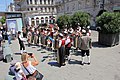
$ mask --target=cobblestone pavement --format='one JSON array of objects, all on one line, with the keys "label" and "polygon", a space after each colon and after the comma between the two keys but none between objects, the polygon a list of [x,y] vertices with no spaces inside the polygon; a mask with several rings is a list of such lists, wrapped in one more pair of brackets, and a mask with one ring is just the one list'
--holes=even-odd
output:
[{"label": "cobblestone pavement", "polygon": [[[71,61],[64,66],[62,67],[58,67],[56,61],[54,60],[53,59],[52,55],[49,55],[53,52],[49,52],[43,49],[41,51],[40,47],[33,46],[31,47],[27,47],[26,45],[26,51],[29,52],[33,52],[36,56],[39,61],[39,65],[36,67],[44,76],[43,80],[120,80],[120,45],[119,45],[112,47],[107,47],[100,45],[97,44],[98,34],[96,31],[92,31],[92,37],[93,47],[91,51],[91,64],[89,65],[85,64],[84,66],[80,65],[81,58],[79,54],[75,53],[72,53],[71,56]],[[6,77],[10,77],[12,76],[8,75],[10,63],[5,63],[1,61],[0,62],[0,72],[1,72],[0,76],[0,80],[5,80]],[[17,53],[13,55],[14,60],[19,61],[20,61],[20,55],[15,55],[21,51],[19,51],[18,41],[17,40],[13,40],[11,45],[10,45],[13,52],[13,53]]]}]

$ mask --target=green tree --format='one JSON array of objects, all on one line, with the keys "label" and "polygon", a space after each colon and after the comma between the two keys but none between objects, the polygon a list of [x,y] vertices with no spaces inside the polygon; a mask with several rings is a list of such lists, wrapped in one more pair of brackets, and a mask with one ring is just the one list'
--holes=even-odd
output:
[{"label": "green tree", "polygon": [[1,23],[4,24],[6,20],[4,15],[0,20]]},{"label": "green tree", "polygon": [[120,32],[120,13],[110,12],[104,12],[101,16],[97,17],[97,23],[96,21],[97,25],[98,26],[102,29],[101,30],[100,32],[105,33],[115,33]]},{"label": "green tree", "polygon": [[89,25],[90,25],[90,15],[88,13],[84,12],[83,12],[77,11],[79,12],[74,13],[72,17],[72,25],[75,27],[77,27],[78,23],[79,23],[81,27],[85,27]]},{"label": "green tree", "polygon": [[68,28],[69,27],[71,23],[71,16],[67,15],[63,15],[59,17],[58,18],[56,22],[61,29],[63,29],[65,26],[66,24]]}]

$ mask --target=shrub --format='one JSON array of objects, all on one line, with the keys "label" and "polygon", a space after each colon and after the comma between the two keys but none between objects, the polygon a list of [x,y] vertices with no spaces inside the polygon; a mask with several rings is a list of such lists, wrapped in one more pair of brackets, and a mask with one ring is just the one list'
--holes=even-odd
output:
[{"label": "shrub", "polygon": [[65,25],[68,25],[69,26],[71,22],[71,16],[67,15],[63,15],[59,17],[56,22],[61,29],[65,27]]},{"label": "shrub", "polygon": [[97,17],[97,23],[96,21],[97,27],[98,25],[101,29],[100,32],[103,33],[115,33],[120,32],[120,13],[110,12],[104,12],[101,16]]},{"label": "shrub", "polygon": [[79,12],[81,11],[74,13],[72,17],[72,25],[76,26],[77,28],[78,23],[79,23],[81,27],[85,27],[89,25],[90,25],[90,15],[89,14],[85,12]]}]

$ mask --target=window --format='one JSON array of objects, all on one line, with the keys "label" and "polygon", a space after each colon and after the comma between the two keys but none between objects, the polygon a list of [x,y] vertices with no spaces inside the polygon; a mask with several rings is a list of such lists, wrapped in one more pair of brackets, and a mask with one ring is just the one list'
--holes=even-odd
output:
[{"label": "window", "polygon": [[48,4],[50,4],[50,0],[48,0]]},{"label": "window", "polygon": [[39,10],[37,8],[34,9]]},{"label": "window", "polygon": [[49,16],[49,23],[52,23],[52,16]]},{"label": "window", "polygon": [[51,12],[50,7],[49,8],[49,12]]},{"label": "window", "polygon": [[37,0],[35,0],[35,4],[37,4]]},{"label": "window", "polygon": [[45,23],[48,23],[48,17],[45,17]]},{"label": "window", "polygon": [[31,21],[32,25],[35,25],[34,18],[32,18]]},{"label": "window", "polygon": [[44,4],[46,4],[46,0],[44,0]]},{"label": "window", "polygon": [[29,11],[30,11],[29,7],[28,10]]},{"label": "window", "polygon": [[67,11],[69,11],[69,6],[67,6]]},{"label": "window", "polygon": [[41,12],[43,12],[43,8],[41,8]]},{"label": "window", "polygon": [[41,22],[43,25],[44,22],[44,18],[42,16],[41,18]]},{"label": "window", "polygon": [[39,25],[39,18],[37,16],[36,20],[36,24]]},{"label": "window", "polygon": [[27,0],[27,4],[29,4],[28,0]]},{"label": "window", "polygon": [[30,0],[30,4],[32,4],[32,0]]},{"label": "window", "polygon": [[53,4],[53,0],[51,0],[51,4]]},{"label": "window", "polygon": [[45,8],[45,12],[47,12],[47,8]]},{"label": "window", "polygon": [[42,4],[42,0],[40,0],[40,4]]},{"label": "window", "polygon": [[55,23],[55,18],[54,15],[52,21],[53,19],[53,23]]},{"label": "window", "polygon": [[33,8],[31,8],[31,11],[33,11]]},{"label": "window", "polygon": [[54,12],[54,8],[52,8],[52,12]]}]

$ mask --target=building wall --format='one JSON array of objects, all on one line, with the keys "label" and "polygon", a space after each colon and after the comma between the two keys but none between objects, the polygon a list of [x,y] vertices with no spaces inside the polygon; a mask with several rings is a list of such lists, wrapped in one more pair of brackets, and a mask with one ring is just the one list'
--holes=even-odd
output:
[{"label": "building wall", "polygon": [[[52,18],[53,19],[56,20],[57,11],[55,5],[55,0],[22,0],[16,4],[20,5],[17,10],[20,11],[24,11],[22,12],[26,14],[24,15],[26,20],[28,21],[26,23],[30,25],[37,25],[43,23],[51,23]],[[51,17],[52,16],[54,17]]]},{"label": "building wall", "polygon": [[[120,1],[118,0],[67,0],[61,1],[63,0],[57,0],[56,3],[57,9],[58,11],[57,12],[58,14],[56,15],[60,16],[64,14],[72,15],[73,14],[78,11],[82,11],[86,12],[90,14],[92,18],[91,19],[91,25],[93,25],[95,21],[95,19],[99,12],[104,9],[104,10],[112,12],[113,10],[113,8],[115,5],[120,6]],[[104,2],[104,7],[103,5]]]}]

